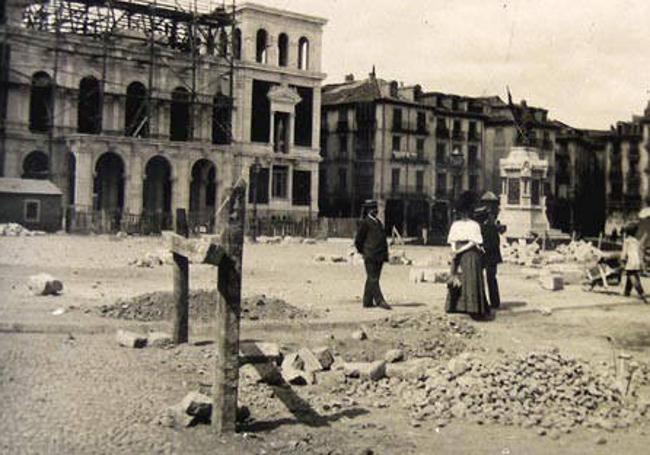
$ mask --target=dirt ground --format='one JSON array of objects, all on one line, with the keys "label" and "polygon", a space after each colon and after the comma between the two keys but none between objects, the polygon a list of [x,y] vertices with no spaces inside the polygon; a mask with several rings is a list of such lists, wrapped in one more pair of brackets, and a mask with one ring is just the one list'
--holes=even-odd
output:
[{"label": "dirt ground", "polygon": [[[161,237],[136,237],[47,235],[40,237],[0,237],[0,423],[0,453],[338,453],[409,453],[546,454],[550,453],[643,454],[650,443],[650,419],[616,431],[580,428],[556,439],[538,435],[536,430],[456,419],[442,427],[435,421],[426,421],[414,426],[399,402],[379,403],[363,395],[345,400],[322,385],[268,389],[241,384],[240,402],[250,408],[253,419],[235,437],[219,438],[207,424],[177,431],[157,425],[156,417],[165,406],[178,402],[188,391],[210,388],[214,360],[209,342],[214,332],[209,321],[191,321],[191,344],[171,349],[130,350],[118,347],[113,336],[118,327],[144,331],[169,328],[169,321],[138,322],[102,317],[96,309],[151,292],[172,291],[172,268],[167,264],[144,269],[130,264],[149,253],[165,251]],[[397,340],[376,324],[388,317],[416,316],[424,312],[442,315],[446,288],[443,284],[409,283],[409,266],[386,266],[382,279],[383,289],[394,310],[362,309],[363,266],[313,261],[314,256],[347,255],[350,241],[332,241],[313,244],[245,245],[243,296],[263,295],[279,299],[315,317],[273,320],[263,319],[242,321],[242,339],[275,342],[287,353],[298,347],[332,346],[347,360],[377,358]],[[466,341],[476,355],[494,359],[505,353],[527,353],[557,347],[562,354],[586,360],[596,365],[611,364],[612,351],[630,353],[636,361],[650,363],[650,306],[612,292],[586,292],[577,284],[558,292],[542,291],[536,280],[528,278],[536,271],[506,264],[499,269],[503,308],[493,321],[478,323],[461,316],[452,317],[475,326],[478,336]],[[55,297],[35,297],[26,288],[28,276],[45,271],[64,281],[64,293]],[[430,261],[445,269],[446,249],[408,246],[397,248],[417,262]],[[209,266],[191,265],[190,289],[215,289],[217,272]],[[406,327],[398,336],[407,345],[426,341],[430,333]],[[369,328],[369,340],[354,341],[350,334],[362,325]]]}]

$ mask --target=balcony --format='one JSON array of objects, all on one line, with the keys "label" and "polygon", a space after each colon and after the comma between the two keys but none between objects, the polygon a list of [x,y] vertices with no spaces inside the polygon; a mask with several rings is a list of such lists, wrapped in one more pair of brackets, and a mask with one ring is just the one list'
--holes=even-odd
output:
[{"label": "balcony", "polygon": [[466,140],[466,134],[464,131],[460,130],[453,130],[452,133],[452,140],[458,141],[462,141]]},{"label": "balcony", "polygon": [[394,151],[393,150],[391,160],[401,162],[424,163],[428,163],[428,160],[425,159],[423,153],[413,152]]}]

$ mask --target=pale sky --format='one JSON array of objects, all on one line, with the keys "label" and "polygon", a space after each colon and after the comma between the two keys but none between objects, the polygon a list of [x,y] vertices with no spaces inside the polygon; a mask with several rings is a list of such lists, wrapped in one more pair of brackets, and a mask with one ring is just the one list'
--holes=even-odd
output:
[{"label": "pale sky", "polygon": [[605,129],[618,120],[629,120],[632,114],[642,114],[650,97],[650,0],[252,0],[256,3],[328,18],[323,37],[323,69],[328,75],[328,82],[340,82],[346,73],[354,73],[357,78],[365,77],[375,63],[379,78],[400,80],[409,85],[419,83],[427,90],[478,96],[497,94],[505,98],[506,85],[510,86],[514,100],[526,99],[530,104],[547,108],[552,117],[577,127]]}]

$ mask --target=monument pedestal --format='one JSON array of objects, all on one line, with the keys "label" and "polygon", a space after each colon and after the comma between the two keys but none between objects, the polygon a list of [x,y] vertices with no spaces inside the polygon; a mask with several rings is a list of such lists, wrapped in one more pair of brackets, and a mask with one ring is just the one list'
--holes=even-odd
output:
[{"label": "monument pedestal", "polygon": [[546,198],[543,193],[548,171],[548,162],[539,158],[537,150],[531,147],[512,147],[507,158],[500,160],[500,171],[502,187],[500,198],[500,210],[499,219],[501,223],[507,226],[507,237],[514,238],[527,238],[534,234],[543,235],[551,228],[546,215]]}]

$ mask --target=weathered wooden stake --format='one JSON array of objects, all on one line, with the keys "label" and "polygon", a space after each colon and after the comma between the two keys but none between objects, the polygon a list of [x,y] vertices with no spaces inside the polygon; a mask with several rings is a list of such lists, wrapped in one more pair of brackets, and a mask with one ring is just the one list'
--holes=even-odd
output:
[{"label": "weathered wooden stake", "polygon": [[239,358],[239,339],[241,304],[242,266],[245,220],[246,183],[242,182],[226,193],[227,202],[219,214],[220,244],[226,252],[218,267],[218,288],[219,294],[216,310],[216,355],[212,422],[218,434],[235,432],[236,428],[238,400]]},{"label": "weathered wooden stake", "polygon": [[[173,289],[175,305],[172,336],[174,344],[188,343],[189,305],[189,275],[188,258],[177,253],[173,253]],[[187,238],[189,236],[189,232],[185,209],[177,209],[176,214],[176,233]]]}]

